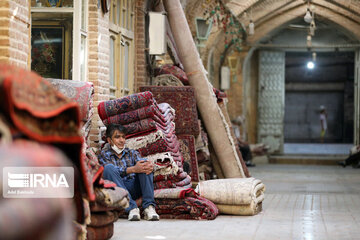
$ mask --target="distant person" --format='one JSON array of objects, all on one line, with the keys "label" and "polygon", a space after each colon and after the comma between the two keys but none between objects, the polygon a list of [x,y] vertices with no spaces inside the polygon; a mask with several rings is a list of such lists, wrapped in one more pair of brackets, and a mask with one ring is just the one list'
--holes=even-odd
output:
[{"label": "distant person", "polygon": [[267,152],[267,148],[264,144],[260,144],[254,145],[252,149],[249,144],[241,139],[240,128],[240,127],[243,123],[244,119],[240,116],[239,116],[232,120],[232,125],[234,132],[242,157],[244,160],[247,167],[255,167],[256,165],[252,163],[252,154],[259,155],[263,155]]},{"label": "distant person", "polygon": [[324,137],[326,133],[327,129],[327,114],[325,106],[321,105],[319,109],[320,111],[320,122],[321,126],[320,141],[322,144],[324,141]]}]

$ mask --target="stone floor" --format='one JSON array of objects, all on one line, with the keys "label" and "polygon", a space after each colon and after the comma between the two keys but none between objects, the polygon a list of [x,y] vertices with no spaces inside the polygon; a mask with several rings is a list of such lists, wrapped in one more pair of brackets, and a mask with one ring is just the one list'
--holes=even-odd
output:
[{"label": "stone floor", "polygon": [[127,240],[154,239],[176,239],[183,240],[194,239],[198,240],[237,239],[260,239],[273,240],[282,239],[287,240],[291,239],[312,240],[323,239],[330,240],[360,239],[360,169],[344,168],[337,166],[291,165],[260,164],[250,169],[253,176],[262,180],[267,188],[262,212],[255,216],[218,216],[214,221],[170,220],[162,220],[155,222],[142,221],[138,222],[129,222],[123,218],[116,222],[113,239]]}]

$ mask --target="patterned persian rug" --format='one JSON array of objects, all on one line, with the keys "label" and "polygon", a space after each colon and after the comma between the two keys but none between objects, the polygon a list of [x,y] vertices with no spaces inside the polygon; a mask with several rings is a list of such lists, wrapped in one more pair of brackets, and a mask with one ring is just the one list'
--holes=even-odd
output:
[{"label": "patterned persian rug", "polygon": [[151,92],[140,92],[142,93],[137,93],[113,100],[106,101],[102,102],[98,105],[98,113],[101,119],[102,120],[115,115],[127,112],[151,105],[156,103]]},{"label": "patterned persian rug", "polygon": [[183,219],[206,220],[211,220],[215,219],[219,212],[219,211],[215,204],[208,200],[202,197],[186,197],[182,199],[155,199],[156,204],[157,204],[156,208],[156,212],[160,215],[160,218],[167,219]]},{"label": "patterned persian rug", "polygon": [[0,95],[3,101],[0,105],[10,117],[12,122],[20,131],[31,139],[42,142],[51,143],[49,142],[68,143],[81,143],[82,139],[78,132],[80,124],[79,113],[79,108],[77,103],[73,102],[59,92],[48,82],[35,73],[19,68],[12,66],[0,64]]},{"label": "patterned persian rug", "polygon": [[80,134],[80,116],[79,105],[68,98],[54,88],[52,84],[45,80],[35,73],[17,67],[1,64],[0,67],[0,96],[4,98],[0,105],[5,117],[12,123],[12,131],[21,137],[27,136],[26,138],[39,142],[53,145],[62,150],[77,168],[80,171],[84,188],[91,197],[92,189],[92,184],[89,180],[87,165],[82,148],[84,138]]},{"label": "patterned persian rug", "polygon": [[155,75],[157,76],[161,75],[168,74],[175,76],[178,79],[185,85],[189,85],[189,81],[187,76],[185,72],[179,67],[174,65],[168,64],[166,64],[155,70]]},{"label": "patterned persian rug", "polygon": [[[160,189],[154,190],[155,201],[157,205],[156,208],[157,213],[160,215],[160,219],[183,219],[206,220],[211,220],[215,219],[219,212],[218,208],[213,202],[198,195],[193,189],[189,188],[178,187],[174,188]],[[127,215],[123,209],[120,213],[120,218],[126,218]],[[136,200],[137,206],[141,206],[141,199]]]},{"label": "patterned persian rug", "polygon": [[91,114],[90,113],[92,110],[92,103],[91,99],[94,92],[93,84],[90,82],[85,82],[72,80],[54,79],[45,79],[48,81],[60,92],[70,99],[74,102],[78,103],[80,107],[80,119],[86,122],[89,118]]},{"label": "patterned persian rug", "polygon": [[198,123],[198,115],[196,106],[196,102],[194,88],[189,86],[179,87],[155,86],[144,86],[140,87],[140,91],[150,91],[158,103],[168,103],[175,111],[175,118],[176,134],[185,134],[198,135],[200,131]]},{"label": "patterned persian rug", "polygon": [[[177,135],[178,139],[180,143],[180,151],[183,157],[184,161],[184,166],[186,162],[188,164],[186,164],[189,168],[187,172],[191,177],[192,181],[199,182],[199,175],[197,157],[195,149],[195,139],[193,135]],[[186,172],[186,170],[187,170],[185,166],[184,167]]]},{"label": "patterned persian rug", "polygon": [[144,107],[131,111],[113,116],[107,118],[102,121],[106,125],[113,123],[124,125],[129,124],[133,122],[139,121],[143,119],[149,118],[153,118],[155,116],[159,118],[164,121],[163,115],[161,113],[159,109],[156,105],[151,105]]}]

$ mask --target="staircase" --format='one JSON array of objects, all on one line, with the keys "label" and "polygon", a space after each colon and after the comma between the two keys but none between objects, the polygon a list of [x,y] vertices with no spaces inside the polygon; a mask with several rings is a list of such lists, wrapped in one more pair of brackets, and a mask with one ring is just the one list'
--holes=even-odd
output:
[{"label": "staircase", "polygon": [[269,156],[269,163],[284,164],[293,164],[314,165],[336,165],[338,161],[346,160],[345,159],[349,156],[347,155],[328,155],[320,154],[322,155],[314,154],[287,154],[285,155],[273,155]]},{"label": "staircase", "polygon": [[349,155],[350,148],[352,147],[352,144],[321,144],[285,143],[284,146],[284,154],[280,155],[271,155],[267,158],[269,163],[285,164],[293,164],[316,165],[336,165],[338,161],[345,160]]}]

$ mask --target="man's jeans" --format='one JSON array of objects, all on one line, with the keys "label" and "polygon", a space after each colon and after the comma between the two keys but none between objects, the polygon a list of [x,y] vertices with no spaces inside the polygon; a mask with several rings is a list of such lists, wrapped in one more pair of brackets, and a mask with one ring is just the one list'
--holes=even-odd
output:
[{"label": "man's jeans", "polygon": [[127,213],[132,209],[137,208],[137,204],[136,204],[135,200],[142,196],[142,206],[144,209],[150,205],[155,206],[154,194],[153,179],[153,173],[147,175],[144,173],[139,173],[135,174],[135,178],[129,179],[123,179],[120,174],[117,168],[113,164],[109,164],[104,167],[103,178],[114,182],[119,187],[126,189],[129,193],[129,200],[130,205],[126,210]]}]

